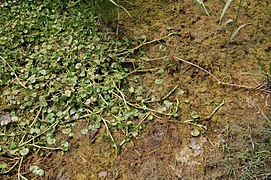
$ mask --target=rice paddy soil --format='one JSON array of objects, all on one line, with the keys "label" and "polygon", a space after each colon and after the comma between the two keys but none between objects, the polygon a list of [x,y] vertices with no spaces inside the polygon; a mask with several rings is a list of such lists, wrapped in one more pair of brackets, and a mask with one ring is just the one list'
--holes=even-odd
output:
[{"label": "rice paddy soil", "polygon": [[[260,48],[265,48],[267,53],[271,55],[271,36],[270,13],[271,5],[268,0],[258,1],[244,1],[236,21],[237,27],[247,24],[244,28],[240,30],[231,43],[227,42],[234,28],[224,25],[227,19],[234,19],[239,5],[237,1],[232,3],[220,25],[218,23],[224,4],[219,1],[206,1],[205,5],[211,17],[206,16],[193,1],[147,0],[138,0],[125,6],[132,16],[131,18],[121,11],[120,21],[119,36],[132,37],[146,35],[149,40],[159,39],[171,32],[181,32],[156,42],[144,46],[140,49],[152,60],[144,62],[145,69],[161,68],[165,71],[161,73],[150,71],[135,73],[141,77],[136,85],[143,87],[143,96],[147,97],[149,92],[153,91],[156,96],[161,98],[178,84],[178,89],[171,94],[169,98],[171,102],[179,101],[178,118],[168,118],[164,116],[158,116],[148,121],[143,122],[144,128],[136,138],[122,146],[120,154],[116,154],[109,139],[105,139],[100,135],[107,132],[104,126],[98,130],[88,135],[79,134],[71,140],[71,146],[69,151],[63,154],[59,152],[49,153],[46,157],[26,156],[20,172],[26,172],[30,165],[35,164],[45,171],[45,176],[39,179],[56,179],[60,180],[75,179],[242,179],[267,179],[271,177],[270,159],[271,141],[270,136],[271,98],[270,89],[264,86],[265,80],[257,59],[266,59]],[[83,121],[78,121],[75,132],[86,126]],[[203,68],[221,81],[232,85],[218,84],[218,80],[198,67]],[[16,178],[16,170],[13,174],[3,176],[3,180]],[[190,132],[201,132],[199,136],[193,137]],[[24,174],[32,180],[33,174]],[[210,119],[204,118],[214,112]],[[256,89],[259,85],[263,85],[260,89]],[[197,118],[197,126],[193,123]],[[191,62],[199,67],[185,62]],[[116,133],[116,138],[121,135]],[[213,110],[220,105],[219,109]],[[196,113],[198,118],[193,117]]]}]

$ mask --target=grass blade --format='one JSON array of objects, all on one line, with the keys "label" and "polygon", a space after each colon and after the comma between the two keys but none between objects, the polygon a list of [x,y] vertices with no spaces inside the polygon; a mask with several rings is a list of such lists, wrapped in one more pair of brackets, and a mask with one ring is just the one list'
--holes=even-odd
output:
[{"label": "grass blade", "polygon": [[202,0],[195,0],[195,2],[200,9],[208,16],[210,16]]},{"label": "grass blade", "polygon": [[245,25],[242,25],[232,33],[232,34],[228,41],[228,45],[231,41],[232,43],[232,41],[235,37],[238,32],[244,27],[248,24],[243,24]]},{"label": "grass blade", "polygon": [[224,7],[219,20],[219,24],[220,24],[226,12],[230,5],[233,0],[228,0]]},{"label": "grass blade", "polygon": [[269,87],[271,86],[271,58],[270,57],[264,49],[262,47],[262,50],[266,57],[269,61],[269,71],[266,73]]},{"label": "grass blade", "polygon": [[109,0],[111,3],[118,7],[122,9],[131,17],[130,13],[122,6],[118,4],[113,0]]},{"label": "grass blade", "polygon": [[261,60],[259,59],[258,58],[258,63],[264,73],[267,73],[266,69]]}]

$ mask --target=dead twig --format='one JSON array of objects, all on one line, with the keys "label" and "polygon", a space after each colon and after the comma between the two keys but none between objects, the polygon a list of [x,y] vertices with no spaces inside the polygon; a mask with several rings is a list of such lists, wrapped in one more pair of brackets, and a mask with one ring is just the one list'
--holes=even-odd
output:
[{"label": "dead twig", "polygon": [[117,56],[118,56],[122,55],[127,54],[136,50],[143,46],[157,42],[158,42],[167,38],[168,37],[172,36],[173,35],[178,35],[181,33],[179,32],[174,32],[170,33],[167,35],[163,37],[149,41],[147,41],[147,43],[145,38],[144,41],[142,43],[135,47],[131,49],[129,49],[125,51],[118,53]]},{"label": "dead twig", "polygon": [[224,82],[220,80],[214,75],[205,69],[201,67],[200,66],[190,62],[174,56],[173,58],[186,63],[191,65],[203,71],[211,76],[217,81],[218,85],[221,85],[234,87],[243,88],[253,90],[258,90],[266,92],[271,93],[271,91],[269,90],[263,89],[259,89],[259,87],[258,86],[254,87],[242,85],[235,84],[229,83]]}]

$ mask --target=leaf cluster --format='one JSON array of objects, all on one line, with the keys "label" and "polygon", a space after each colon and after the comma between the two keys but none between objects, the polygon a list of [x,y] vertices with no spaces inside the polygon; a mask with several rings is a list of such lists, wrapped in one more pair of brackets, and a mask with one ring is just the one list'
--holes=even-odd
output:
[{"label": "leaf cluster", "polygon": [[[174,104],[166,99],[173,91],[162,99],[164,110],[149,109],[147,101],[142,97],[142,88],[136,88],[133,92],[127,79],[131,74],[131,70],[138,68],[140,64],[127,65],[126,58],[138,58],[144,56],[143,52],[137,54],[138,49],[146,42],[146,36],[141,44],[134,48],[136,42],[124,37],[117,41],[112,38],[105,38],[105,34],[99,31],[97,23],[93,20],[92,7],[80,2],[74,3],[67,1],[13,1],[0,3],[0,24],[2,28],[0,32],[0,100],[0,120],[1,124],[0,137],[0,156],[15,157],[22,157],[34,153],[43,157],[49,150],[69,151],[69,138],[74,138],[77,134],[72,130],[78,121],[87,121],[87,126],[81,130],[82,135],[97,131],[103,124],[108,131],[104,136],[110,139],[114,148],[119,152],[119,148],[126,142],[137,136],[142,127],[143,120],[151,120],[156,113],[164,115],[176,115],[177,109]],[[118,142],[111,133],[117,131],[123,133],[123,141]],[[31,171],[42,176],[43,171],[35,167]],[[7,173],[11,171],[5,166],[1,173]],[[127,97],[131,97],[135,102],[129,102]],[[58,133],[62,134],[61,138],[57,137]],[[152,41],[145,44],[156,42]]]}]

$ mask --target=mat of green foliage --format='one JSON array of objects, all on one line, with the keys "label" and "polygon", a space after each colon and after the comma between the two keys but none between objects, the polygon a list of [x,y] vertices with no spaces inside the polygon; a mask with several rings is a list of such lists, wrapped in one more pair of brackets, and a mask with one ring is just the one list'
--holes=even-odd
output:
[{"label": "mat of green foliage", "polygon": [[[76,121],[84,120],[89,121],[88,126],[81,130],[84,135],[96,130],[104,125],[108,133],[104,135],[112,140],[112,144],[118,153],[121,145],[137,135],[138,131],[142,129],[141,124],[143,120],[152,118],[152,114],[156,112],[167,115],[176,115],[176,110],[171,103],[165,99],[166,112],[148,108],[141,97],[142,87],[131,87],[126,78],[139,68],[140,64],[130,66],[126,61],[126,57],[140,59],[145,53],[137,53],[137,43],[125,38],[117,40],[113,34],[109,35],[102,32],[98,21],[91,12],[91,6],[86,3],[76,3],[72,4],[65,1],[7,1],[0,4],[0,100],[0,122],[1,126],[0,133],[1,138],[0,145],[1,156],[19,159],[30,154],[35,153],[41,156],[45,155],[45,150],[60,150],[64,152],[70,148],[67,139],[56,138],[56,134],[60,132],[70,138],[77,135],[72,129]],[[126,132],[121,142],[117,142],[111,134],[114,131]],[[4,163],[0,167],[1,173],[7,173],[13,168]],[[135,99],[132,104],[126,100],[128,94]],[[40,173],[35,166],[32,170]],[[143,35],[143,40],[138,39],[144,43],[146,39]],[[139,78],[135,76],[135,81]]]}]

